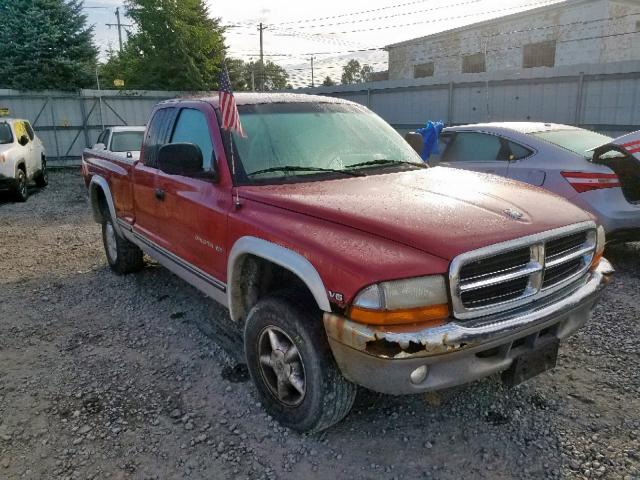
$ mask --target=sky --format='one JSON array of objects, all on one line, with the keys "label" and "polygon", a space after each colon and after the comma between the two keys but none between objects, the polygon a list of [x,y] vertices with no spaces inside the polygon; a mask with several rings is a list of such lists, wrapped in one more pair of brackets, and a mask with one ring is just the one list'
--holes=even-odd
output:
[{"label": "sky", "polygon": [[[314,79],[316,86],[327,75],[339,81],[342,66],[351,58],[370,64],[375,71],[387,70],[387,52],[381,49],[386,45],[557,2],[560,0],[451,0],[445,3],[431,0],[324,0],[311,2],[286,0],[254,0],[234,1],[206,0],[211,16],[220,18],[222,24],[228,26],[226,41],[229,56],[242,58],[246,60],[257,59],[259,54],[258,25],[261,21],[266,28],[263,33],[263,47],[266,58],[284,67],[290,75],[290,83],[295,87],[309,86],[311,82],[311,57],[314,56]],[[102,59],[109,45],[115,49],[118,45],[117,29],[104,25],[115,22],[115,7],[123,8],[121,0],[84,0],[90,25],[95,25],[96,43],[101,50]],[[129,23],[123,15],[122,23]]]}]

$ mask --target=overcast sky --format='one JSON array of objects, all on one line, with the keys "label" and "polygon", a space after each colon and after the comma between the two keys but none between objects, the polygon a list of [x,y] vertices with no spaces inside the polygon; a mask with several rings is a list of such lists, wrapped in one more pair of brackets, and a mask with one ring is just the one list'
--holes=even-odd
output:
[{"label": "overcast sky", "polygon": [[[373,65],[375,71],[386,70],[387,53],[383,51],[350,52],[354,50],[381,48],[389,44],[512,13],[556,2],[560,0],[451,0],[447,3],[430,0],[323,0],[311,2],[284,0],[249,0],[231,1],[207,0],[210,15],[221,18],[223,25],[230,25],[226,37],[230,55],[248,60],[257,58],[259,50],[258,24],[262,21],[267,28],[264,32],[264,51],[268,58],[285,67],[289,72],[293,86],[305,86],[311,83],[310,56],[315,53],[315,80],[317,84],[327,75],[339,80],[342,65],[351,57]],[[95,25],[96,43],[104,53],[110,43],[113,48],[118,46],[117,29],[105,27],[105,23],[115,23],[115,7],[122,6],[121,0],[85,0],[85,7],[106,7],[86,9],[90,23]]]}]

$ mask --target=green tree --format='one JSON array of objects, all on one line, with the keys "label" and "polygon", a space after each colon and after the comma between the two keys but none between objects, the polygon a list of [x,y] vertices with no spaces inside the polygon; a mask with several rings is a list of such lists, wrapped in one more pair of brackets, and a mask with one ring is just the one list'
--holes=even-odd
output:
[{"label": "green tree", "polygon": [[127,0],[127,15],[136,26],[136,31],[129,38],[122,52],[110,57],[101,70],[104,84],[112,85],[115,78],[124,79],[126,88],[137,89],[180,90],[193,91],[210,90],[216,88],[222,60],[225,50],[223,34],[224,30],[217,19],[209,18],[207,7],[203,0]]},{"label": "green tree", "polygon": [[336,85],[336,83],[330,76],[326,76],[322,83],[322,86],[332,86]]},{"label": "green tree", "polygon": [[95,85],[95,70],[97,51],[93,43],[93,28],[87,25],[87,18],[82,12],[82,2],[78,0],[5,0],[0,2],[0,88],[29,89],[33,90],[50,89],[72,90]]},{"label": "green tree", "polygon": [[361,65],[359,61],[352,58],[343,68],[341,79],[342,84],[353,84],[366,82],[370,80],[373,69],[370,65],[365,64]]},{"label": "green tree", "polygon": [[[260,81],[262,69],[260,67],[260,61],[245,62],[240,59],[228,58],[226,62],[230,78],[234,91],[251,91],[255,88],[256,91],[260,89]],[[271,61],[267,60],[264,65],[264,91],[279,90],[289,88],[288,81],[288,74],[284,68]]]}]

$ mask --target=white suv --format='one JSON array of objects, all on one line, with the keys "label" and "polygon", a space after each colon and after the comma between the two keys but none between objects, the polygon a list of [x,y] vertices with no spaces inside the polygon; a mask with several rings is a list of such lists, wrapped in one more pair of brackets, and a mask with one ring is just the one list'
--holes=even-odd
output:
[{"label": "white suv", "polygon": [[42,142],[35,134],[29,122],[21,119],[0,118],[0,190],[7,189],[11,190],[19,201],[26,201],[28,194],[28,182],[33,179],[38,187],[43,187],[47,185],[48,181],[45,152]]}]

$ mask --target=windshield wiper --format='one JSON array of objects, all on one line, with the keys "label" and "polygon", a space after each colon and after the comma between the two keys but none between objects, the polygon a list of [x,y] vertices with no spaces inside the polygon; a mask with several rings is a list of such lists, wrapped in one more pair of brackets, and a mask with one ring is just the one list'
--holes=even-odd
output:
[{"label": "windshield wiper", "polygon": [[305,171],[312,172],[327,172],[340,173],[345,175],[354,176],[363,176],[362,173],[345,170],[337,169],[333,169],[316,167],[294,166],[286,166],[281,166],[258,170],[247,174],[248,177],[253,176],[258,174],[274,172],[301,172]]},{"label": "windshield wiper", "polygon": [[409,165],[413,166],[417,168],[429,168],[426,164],[422,163],[422,164],[406,161],[386,159],[375,159],[377,160],[372,160],[364,162],[353,164],[346,167],[350,169],[360,167],[380,165],[387,165],[400,164]]}]

